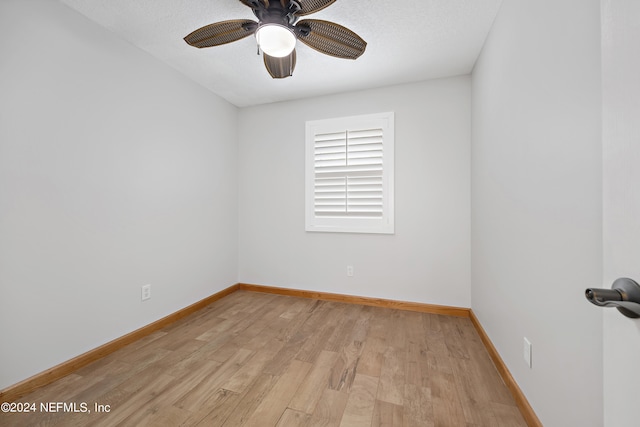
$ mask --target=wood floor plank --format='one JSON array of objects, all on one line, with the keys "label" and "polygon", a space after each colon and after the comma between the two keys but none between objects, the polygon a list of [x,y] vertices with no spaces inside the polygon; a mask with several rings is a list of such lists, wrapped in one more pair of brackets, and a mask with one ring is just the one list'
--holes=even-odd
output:
[{"label": "wood floor plank", "polygon": [[[319,325],[314,328],[314,333],[303,340],[301,345],[296,353],[296,359],[308,362],[313,363],[318,356],[323,350],[329,337],[333,335],[337,325],[329,320],[324,324]],[[304,337],[304,332],[301,332],[299,336]]]},{"label": "wood floor plank", "polygon": [[275,341],[276,345],[267,346],[259,350],[236,371],[231,377],[221,384],[221,388],[238,393],[242,393],[263,371],[264,366],[273,359],[283,344],[281,342]]},{"label": "wood floor plank", "polygon": [[[218,341],[215,346],[207,344],[206,346],[200,349],[196,357],[203,357],[207,359],[216,361],[223,363],[233,356],[242,347],[234,342],[225,334],[226,338],[227,339]],[[212,338],[212,342],[217,341],[217,338]]]},{"label": "wood floor plank", "polygon": [[309,309],[310,314],[300,329],[298,340],[303,342],[296,355],[297,360],[309,362],[313,362],[323,349],[325,349],[330,338],[334,335],[338,321],[346,308],[346,304],[341,304],[322,301],[318,301]]},{"label": "wood floor plank", "polygon": [[[308,304],[290,321],[288,326],[278,331],[278,338],[286,343],[280,351],[266,367],[264,371],[274,375],[282,375],[294,358],[300,361],[313,363],[318,355],[320,349],[320,345],[312,345],[321,336],[326,336],[322,332],[323,326],[321,322],[326,312],[329,308],[330,304],[317,302],[318,303]],[[302,351],[305,353],[303,357],[300,357]]]},{"label": "wood floor plank", "polygon": [[54,426],[71,427],[127,425],[305,427],[369,426],[522,427],[526,424],[469,319],[400,310],[245,291],[237,291],[65,377],[21,398],[22,402],[84,402],[109,406],[109,411],[88,413],[42,412],[27,414],[0,414],[0,426]]},{"label": "wood floor plank", "polygon": [[389,319],[390,323],[386,330],[387,344],[397,350],[404,350],[406,343],[406,337],[405,318],[409,312],[398,310],[390,310],[391,314]]},{"label": "wood floor plank", "polygon": [[286,310],[280,314],[280,317],[285,318],[291,320],[297,317],[302,312],[306,310],[313,305],[313,300],[307,299],[303,299],[291,298],[288,302]]},{"label": "wood floor plank", "polygon": [[426,357],[427,348],[425,339],[426,335],[423,326],[423,313],[410,312],[405,314],[406,332],[406,371],[405,376],[407,384],[413,384],[419,386],[427,386],[428,382],[428,372],[429,366]]},{"label": "wood floor plank", "polygon": [[135,425],[141,427],[172,427],[179,426],[182,421],[190,415],[190,412],[173,406],[166,406],[168,407],[163,407],[156,410],[141,412],[143,415],[134,420],[134,419],[127,420],[127,423],[131,422],[131,423],[135,422]]},{"label": "wood floor plank", "polygon": [[356,375],[357,367],[362,350],[362,343],[358,341],[353,341],[341,349],[339,356],[333,366],[329,376],[329,388],[339,391],[343,389],[348,392],[350,390]]},{"label": "wood floor plank", "polygon": [[441,319],[445,344],[451,357],[469,359],[469,354],[467,346],[465,345],[464,334],[459,322],[458,322],[452,317]]},{"label": "wood floor plank", "polygon": [[196,336],[196,339],[203,341],[208,342],[213,338],[230,329],[235,323],[233,320],[226,319],[220,318],[214,318],[207,329],[203,331],[200,335]]},{"label": "wood floor plank", "polygon": [[358,365],[358,372],[362,373],[362,374],[376,377],[380,376],[381,367],[384,353],[386,346],[382,338],[374,337],[368,337],[364,344],[363,350]]},{"label": "wood floor plank", "polygon": [[[460,400],[467,422],[479,425],[498,425],[498,421],[493,412],[494,405],[502,405],[507,406],[512,403],[512,398],[498,382],[499,380],[492,371],[494,370],[493,366],[484,365],[479,361],[474,358],[469,360],[463,359],[458,359],[454,361],[455,377],[457,389]],[[514,427],[522,424],[513,423]],[[497,409],[502,407],[496,406]]]},{"label": "wood floor plank", "polygon": [[434,425],[438,427],[465,426],[466,422],[463,409],[457,391],[454,375],[433,371],[430,380],[431,387],[430,387],[433,405],[433,413]]},{"label": "wood floor plank", "polygon": [[317,426],[338,426],[342,418],[348,399],[348,394],[344,391],[339,391],[326,388],[323,392],[321,397],[316,406],[311,418],[310,425]]},{"label": "wood floor plank", "polygon": [[[189,395],[193,393],[194,388],[196,388],[204,381],[208,381],[213,376],[221,375],[225,368],[221,363],[205,359],[200,359],[190,366],[190,370],[185,372],[181,376],[173,377],[177,379],[172,386],[170,397],[169,404],[173,405],[181,402],[177,406],[184,409],[184,402],[189,400]],[[169,374],[169,370],[164,372]]]},{"label": "wood floor plank", "polygon": [[350,392],[340,425],[342,427],[371,427],[379,379],[360,374],[357,374],[354,379],[353,386]]},{"label": "wood floor plank", "polygon": [[321,397],[324,390],[327,386],[331,372],[331,369],[335,363],[338,357],[338,353],[333,352],[323,351],[319,356],[305,379],[296,392],[295,396],[289,404],[289,408],[291,408],[309,414],[313,413],[317,404]]},{"label": "wood floor plank", "polygon": [[363,307],[355,305],[341,304],[343,311],[342,315],[338,316],[339,320],[333,333],[324,347],[324,350],[335,352],[343,348],[352,341],[352,334],[357,321],[358,316]]},{"label": "wood floor plank", "polygon": [[291,364],[289,369],[280,377],[274,386],[268,393],[244,425],[254,427],[272,426],[276,425],[299,386],[305,378],[311,367],[311,363],[294,360]]},{"label": "wood floor plank", "polygon": [[153,364],[164,357],[171,352],[171,350],[160,348],[158,341],[163,339],[164,337],[145,346],[118,359],[120,361],[135,365],[139,367],[148,366]]},{"label": "wood floor plank", "polygon": [[[196,425],[205,427],[214,426],[225,426],[232,427],[244,425],[267,394],[274,386],[278,378],[267,374],[263,374],[256,378],[251,387],[247,389],[242,394],[232,393],[233,397],[229,399],[224,404],[210,412],[207,416]],[[203,405],[202,409],[210,406],[208,405]],[[230,393],[232,392],[224,391]]]},{"label": "wood floor plank", "polygon": [[372,427],[390,427],[403,426],[407,425],[404,421],[403,406],[397,405],[384,401],[376,400],[373,412]]},{"label": "wood floor plank", "polygon": [[177,350],[169,353],[163,358],[157,361],[154,365],[163,369],[166,374],[173,376],[177,378],[182,378],[187,376],[196,369],[201,364],[207,361],[215,362],[218,366],[224,362],[215,361],[205,358],[201,352],[197,351],[190,351]]},{"label": "wood floor plank", "polygon": [[207,399],[219,389],[221,384],[233,375],[253,353],[249,350],[241,349],[235,355],[217,368],[209,373],[205,373],[192,385],[187,393],[179,399],[176,405],[181,408],[193,411],[197,410]]},{"label": "wood floor plank", "polygon": [[387,347],[383,357],[380,378],[380,383],[376,399],[399,405],[403,405],[404,401],[405,369],[405,359],[400,351],[393,347]]},{"label": "wood floor plank", "polygon": [[101,417],[94,425],[98,427],[107,427],[115,425],[122,422],[129,417],[141,411],[141,408],[147,408],[148,403],[160,393],[168,388],[172,384],[175,379],[167,375],[160,374],[148,378],[142,387],[130,387],[136,391],[129,390],[129,397],[113,407],[107,415]]},{"label": "wood floor plank", "polygon": [[278,317],[278,310],[273,310],[275,309],[267,304],[256,311],[251,313],[246,313],[244,318],[236,325],[231,330],[234,335],[232,342],[244,347],[246,343],[258,336],[264,331],[266,324],[272,321],[276,317]]},{"label": "wood floor plank", "polygon": [[370,322],[373,315],[373,311],[372,307],[368,306],[364,306],[358,313],[358,317],[357,317],[352,331],[351,336],[347,342],[354,341],[365,342],[367,338],[370,327]]},{"label": "wood floor plank", "polygon": [[513,405],[509,405],[498,403],[492,402],[490,407],[495,417],[495,427],[526,427],[527,425],[517,407]]},{"label": "wood floor plank", "polygon": [[440,319],[446,317],[440,315],[428,313],[424,313],[423,320],[423,326],[426,333],[429,334],[438,332],[442,332],[442,328],[440,323]]},{"label": "wood floor plank", "polygon": [[260,334],[254,338],[251,342],[247,343],[244,347],[249,348],[259,348],[271,341],[280,341],[283,345],[290,340],[296,333],[300,327],[300,324],[294,320],[279,316],[267,325]]},{"label": "wood floor plank", "polygon": [[183,419],[190,414],[190,411],[173,405],[177,397],[173,395],[174,387],[181,382],[174,380],[168,385],[168,389],[171,389],[172,393],[159,393],[151,399],[141,408],[133,412],[122,421],[122,424],[134,426],[147,425],[153,426],[160,424],[166,425]]},{"label": "wood floor plank", "polygon": [[304,336],[300,335],[296,335],[289,340],[272,359],[269,363],[266,364],[263,371],[272,375],[279,376],[284,374],[291,364],[299,350],[301,345],[304,341]]},{"label": "wood floor plank", "polygon": [[434,412],[430,389],[422,386],[409,383],[405,383],[403,414],[404,426],[426,427],[434,425]]},{"label": "wood floor plank", "polygon": [[282,416],[278,421],[275,427],[305,427],[310,423],[311,415],[304,412],[298,411],[288,408],[284,412]]},{"label": "wood floor plank", "polygon": [[221,425],[230,416],[237,404],[240,398],[239,394],[222,389],[217,389],[209,398],[203,406],[194,411],[189,411],[189,415],[184,417],[177,425],[182,426],[191,426],[202,425],[206,426]]},{"label": "wood floor plank", "polygon": [[308,427],[339,427],[339,421],[327,419],[313,417],[308,421],[307,426]]}]

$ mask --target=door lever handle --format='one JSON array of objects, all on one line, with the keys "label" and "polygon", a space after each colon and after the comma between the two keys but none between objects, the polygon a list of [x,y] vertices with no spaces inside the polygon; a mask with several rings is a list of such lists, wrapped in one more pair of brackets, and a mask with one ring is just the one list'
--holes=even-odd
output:
[{"label": "door lever handle", "polygon": [[640,285],[632,279],[626,278],[618,278],[613,283],[611,289],[589,288],[585,290],[585,295],[586,299],[595,305],[603,307],[615,307],[624,315],[631,318],[640,318]]}]

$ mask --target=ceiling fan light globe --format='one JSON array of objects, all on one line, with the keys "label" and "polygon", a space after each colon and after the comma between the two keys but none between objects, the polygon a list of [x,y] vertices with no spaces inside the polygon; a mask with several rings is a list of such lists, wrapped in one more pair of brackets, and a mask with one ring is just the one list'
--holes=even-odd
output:
[{"label": "ceiling fan light globe", "polygon": [[290,54],[294,50],[296,42],[296,38],[292,31],[283,25],[273,24],[266,24],[259,27],[255,34],[259,48],[266,54],[273,57],[284,57]]}]

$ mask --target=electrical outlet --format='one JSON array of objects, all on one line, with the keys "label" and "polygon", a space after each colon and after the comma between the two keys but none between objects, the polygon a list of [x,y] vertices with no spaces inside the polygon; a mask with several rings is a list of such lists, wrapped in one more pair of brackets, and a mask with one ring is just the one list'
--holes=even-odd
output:
[{"label": "electrical outlet", "polygon": [[524,338],[524,344],[523,348],[524,352],[523,354],[525,363],[526,363],[529,368],[532,368],[532,345],[530,341],[525,337]]},{"label": "electrical outlet", "polygon": [[141,297],[142,301],[145,301],[150,299],[151,297],[151,285],[149,284],[142,286],[141,291]]},{"label": "electrical outlet", "polygon": [[354,267],[352,265],[348,265],[347,268],[347,276],[350,277],[354,276]]}]

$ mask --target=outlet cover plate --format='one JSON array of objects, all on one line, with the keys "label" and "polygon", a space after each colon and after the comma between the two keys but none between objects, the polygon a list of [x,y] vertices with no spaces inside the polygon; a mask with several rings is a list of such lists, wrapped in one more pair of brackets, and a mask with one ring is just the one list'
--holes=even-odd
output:
[{"label": "outlet cover plate", "polygon": [[141,297],[142,301],[145,301],[150,299],[151,297],[151,285],[149,284],[142,286],[141,291]]},{"label": "outlet cover plate", "polygon": [[524,353],[523,354],[525,363],[526,363],[529,368],[532,368],[532,345],[530,341],[525,337],[524,336],[523,349]]}]

